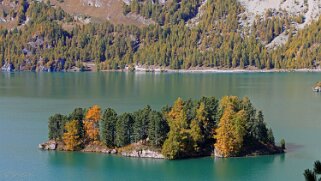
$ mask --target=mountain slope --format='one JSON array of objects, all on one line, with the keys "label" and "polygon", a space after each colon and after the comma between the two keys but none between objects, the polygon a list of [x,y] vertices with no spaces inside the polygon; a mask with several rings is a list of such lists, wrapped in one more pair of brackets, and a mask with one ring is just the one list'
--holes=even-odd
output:
[{"label": "mountain slope", "polygon": [[[176,69],[187,69],[193,67],[228,68],[254,68],[261,69],[284,68],[318,68],[320,59],[320,18],[316,22],[303,16],[315,14],[315,10],[306,9],[305,14],[297,14],[291,6],[293,13],[267,6],[264,10],[257,8],[256,17],[252,18],[249,12],[250,8],[257,6],[249,4],[258,1],[214,0],[201,1],[195,0],[151,2],[147,1],[132,1],[127,3],[122,10],[123,15],[119,15],[120,2],[106,0],[84,1],[80,4],[72,1],[44,3],[33,1],[20,0],[14,9],[15,13],[7,15],[7,19],[15,20],[17,29],[3,29],[0,33],[0,56],[3,70],[21,70],[58,71],[78,68],[82,69],[88,62],[96,64],[99,69],[122,69],[128,66],[142,65],[166,67]],[[282,5],[292,3],[288,0],[282,1]],[[104,18],[109,19],[112,23],[105,22]],[[135,22],[128,19],[136,17]],[[271,2],[271,0],[265,0],[260,2]],[[305,5],[298,2],[300,7]],[[285,41],[289,40],[284,46]]]},{"label": "mountain slope", "polygon": [[51,0],[51,4],[61,7],[65,11],[70,14],[74,16],[79,16],[79,15],[91,17],[92,21],[100,22],[109,21],[115,24],[123,24],[140,26],[141,27],[150,24],[143,19],[132,16],[126,16],[122,13],[123,3],[121,0],[65,0],[61,2],[55,0]]}]

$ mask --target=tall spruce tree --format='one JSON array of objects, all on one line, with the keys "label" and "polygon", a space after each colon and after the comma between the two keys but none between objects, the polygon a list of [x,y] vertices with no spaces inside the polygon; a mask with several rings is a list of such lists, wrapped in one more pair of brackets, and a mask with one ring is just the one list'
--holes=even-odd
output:
[{"label": "tall spruce tree", "polygon": [[107,108],[104,113],[102,117],[101,124],[100,123],[101,129],[101,138],[102,142],[106,144],[107,146],[111,147],[115,146],[116,128],[117,117],[117,113],[113,109],[109,108]]}]

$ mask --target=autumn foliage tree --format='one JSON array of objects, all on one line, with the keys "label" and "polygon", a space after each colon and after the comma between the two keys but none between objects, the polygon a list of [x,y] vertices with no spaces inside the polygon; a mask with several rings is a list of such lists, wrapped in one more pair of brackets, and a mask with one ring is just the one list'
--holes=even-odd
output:
[{"label": "autumn foliage tree", "polygon": [[86,142],[90,142],[97,143],[99,140],[99,123],[101,115],[101,110],[99,106],[95,105],[88,110],[83,123],[84,123],[85,136]]},{"label": "autumn foliage tree", "polygon": [[165,141],[162,148],[162,154],[166,157],[170,159],[174,159],[180,157],[181,152],[184,146],[182,143],[183,135],[185,133],[184,128],[188,127],[187,126],[186,118],[186,114],[183,109],[184,103],[182,99],[178,98],[175,102],[172,109],[171,110],[168,114],[167,117],[168,124],[170,128],[170,130],[168,134],[168,137]]},{"label": "autumn foliage tree", "polygon": [[215,137],[216,140],[215,147],[216,152],[223,157],[236,156],[240,152],[243,145],[243,139],[246,133],[246,115],[244,110],[240,108],[240,100],[234,96],[221,98],[220,106],[222,110],[222,116],[219,122]]},{"label": "autumn foliage tree", "polygon": [[[162,148],[162,152],[164,156],[170,159],[173,159],[185,157],[192,155],[197,155],[200,149],[199,143],[203,140],[203,136],[201,130],[201,126],[200,128],[201,123],[205,118],[202,116],[204,108],[204,105],[201,104],[200,108],[197,109],[197,114],[196,118],[189,122],[187,116],[187,112],[192,110],[185,108],[191,106],[187,104],[179,97],[175,102],[171,110],[167,115],[167,119],[170,130],[168,134],[168,138],[165,141]],[[192,108],[193,110],[193,105]]]},{"label": "autumn foliage tree", "polygon": [[65,132],[63,135],[63,141],[65,145],[65,150],[69,151],[73,151],[79,149],[81,144],[81,141],[79,131],[78,129],[79,125],[78,126],[79,122],[77,120],[73,120],[66,123],[64,129],[65,127]]},{"label": "autumn foliage tree", "polygon": [[272,130],[267,128],[262,111],[257,111],[247,97],[240,99],[235,96],[226,96],[221,99],[219,107],[219,117],[220,117],[217,129],[215,130],[215,134],[214,138],[216,139],[215,148],[215,152],[216,156],[227,157],[245,155],[249,153],[251,149],[252,150],[276,148],[278,151],[280,148],[272,147],[275,146]]}]

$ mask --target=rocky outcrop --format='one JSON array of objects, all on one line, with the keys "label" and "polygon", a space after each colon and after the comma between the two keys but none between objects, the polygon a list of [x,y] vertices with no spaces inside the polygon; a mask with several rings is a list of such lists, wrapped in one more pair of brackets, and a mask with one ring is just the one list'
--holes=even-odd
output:
[{"label": "rocky outcrop", "polygon": [[105,149],[101,151],[102,153],[111,154],[116,154],[119,152],[115,149]]},{"label": "rocky outcrop", "polygon": [[43,65],[39,65],[36,69],[36,72],[48,72],[48,68],[47,67]]},{"label": "rocky outcrop", "polygon": [[314,85],[313,90],[315,92],[321,92],[321,82],[318,82]]},{"label": "rocky outcrop", "polygon": [[313,88],[313,91],[316,92],[321,92],[321,87],[317,86]]},{"label": "rocky outcrop", "polygon": [[[91,144],[87,145],[81,150],[78,151],[85,152],[95,152],[109,154],[116,154],[118,153],[117,149],[112,148],[108,148],[104,145],[98,144]],[[49,140],[49,141],[42,143],[38,145],[38,148],[42,150],[52,150],[63,151],[67,151],[65,150],[65,146],[62,141]]]},{"label": "rocky outcrop", "polygon": [[1,68],[1,70],[6,72],[10,72],[14,71],[14,65],[12,63],[6,62]]},{"label": "rocky outcrop", "polygon": [[58,148],[58,144],[57,142],[53,140],[49,140],[49,141],[38,145],[38,148],[44,150],[56,150]]},{"label": "rocky outcrop", "polygon": [[123,156],[130,157],[147,158],[163,159],[165,158],[161,153],[147,149],[148,150],[133,150],[129,152],[121,152],[122,157]]},{"label": "rocky outcrop", "polygon": [[84,152],[98,152],[108,154],[116,154],[118,153],[117,149],[112,148],[108,148],[107,146],[100,144],[88,144],[90,145],[86,145],[85,148],[84,148],[81,150],[79,151]]},{"label": "rocky outcrop", "polygon": [[126,17],[141,23],[145,25],[157,24],[155,23],[156,22],[151,19],[150,18],[148,19],[138,14],[134,13],[128,13],[126,16]]},{"label": "rocky outcrop", "polygon": [[[284,44],[288,41],[288,32],[295,34],[296,32],[320,17],[321,13],[321,0],[237,0],[243,6],[245,11],[238,16],[240,17],[244,17],[239,19],[240,27],[244,27],[248,28],[252,26],[255,21],[262,20],[268,17],[266,16],[268,12],[273,15],[267,18],[288,17],[292,17],[288,19],[290,21],[290,27],[283,26],[284,32],[280,34],[275,36],[271,42],[266,42],[266,46],[268,49],[272,49]],[[300,16],[304,17],[302,22],[294,21],[295,17],[299,17]]]},{"label": "rocky outcrop", "polygon": [[[163,5],[168,1],[166,0],[150,0],[153,4],[158,3]],[[132,0],[123,0],[123,1],[126,5],[130,5]]]},{"label": "rocky outcrop", "polygon": [[[132,149],[134,150],[120,152],[121,155],[127,157],[147,158],[164,159],[165,157],[160,153],[156,151],[154,151],[150,149]],[[114,148],[107,148],[106,146],[98,144],[91,144],[86,146],[81,150],[78,151],[85,152],[95,152],[109,154],[118,154],[118,150]],[[42,150],[64,150],[64,146],[62,142],[58,142],[54,140],[49,140],[49,141],[42,143],[38,145],[38,148]]]},{"label": "rocky outcrop", "polygon": [[222,158],[225,157],[221,154],[220,150],[216,149],[214,149],[214,156],[218,158]]},{"label": "rocky outcrop", "polygon": [[103,3],[102,4],[101,0],[83,0],[83,5],[86,6],[87,5],[88,6],[92,6],[98,8],[102,7]]}]

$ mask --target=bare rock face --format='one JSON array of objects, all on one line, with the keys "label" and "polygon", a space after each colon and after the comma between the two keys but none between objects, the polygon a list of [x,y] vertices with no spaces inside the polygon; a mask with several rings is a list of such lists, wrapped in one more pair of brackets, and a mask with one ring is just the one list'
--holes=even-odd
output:
[{"label": "bare rock face", "polygon": [[[164,4],[168,1],[166,0],[149,0],[147,1],[151,1],[153,4],[158,3],[163,5]],[[123,0],[123,1],[126,5],[130,5],[130,4],[132,0]]]},{"label": "bare rock face", "polygon": [[104,149],[100,151],[103,153],[110,154],[111,150],[108,149]]},{"label": "bare rock face", "polygon": [[[290,23],[290,27],[284,27],[286,31],[274,37],[273,41],[265,44],[268,49],[272,49],[284,44],[288,41],[288,31],[292,30],[291,34],[292,33],[296,34],[298,30],[303,28],[319,18],[321,14],[321,0],[237,0],[246,10],[238,16],[245,18],[239,18],[240,27],[251,27],[256,20],[257,22],[257,17],[259,17],[259,20],[267,19],[271,19],[273,17],[293,17],[300,16],[304,17],[302,22],[294,21],[295,17]],[[272,13],[269,15],[267,14]]]},{"label": "bare rock face", "polygon": [[126,5],[130,5],[131,1],[132,0],[123,0],[123,1]]},{"label": "bare rock face", "polygon": [[224,157],[220,150],[218,149],[214,149],[214,156],[218,158],[224,158]]},{"label": "bare rock face", "polygon": [[117,154],[117,150],[115,149],[105,149],[101,151],[102,153],[111,154]]},{"label": "bare rock face", "polygon": [[117,154],[117,150],[115,149],[113,149],[109,152],[112,154]]},{"label": "bare rock face", "polygon": [[8,62],[6,62],[1,68],[2,71],[7,72],[12,72],[14,69],[14,65],[12,63]]},{"label": "bare rock face", "polygon": [[101,0],[82,0],[84,7],[85,5],[88,6],[92,6],[98,8],[102,7],[103,3],[102,4]]},{"label": "bare rock face", "polygon": [[52,140],[49,140],[49,141],[38,145],[38,148],[44,150],[55,150],[57,149],[57,145],[58,145],[56,141]]},{"label": "bare rock face", "polygon": [[134,150],[130,152],[122,152],[121,154],[122,156],[131,157],[140,157],[139,151]]},{"label": "bare rock face", "polygon": [[141,155],[141,157],[151,158],[164,159],[164,156],[161,154],[157,152],[149,150],[142,150]]},{"label": "bare rock face", "polygon": [[163,159],[165,158],[161,153],[147,149],[148,150],[134,150],[130,152],[122,152],[121,155],[123,156],[130,157],[147,158]]}]

